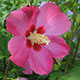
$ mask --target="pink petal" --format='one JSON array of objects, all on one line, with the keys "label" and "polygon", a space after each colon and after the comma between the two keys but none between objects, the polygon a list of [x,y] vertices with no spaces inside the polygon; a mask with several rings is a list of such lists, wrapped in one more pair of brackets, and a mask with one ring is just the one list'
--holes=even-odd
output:
[{"label": "pink petal", "polygon": [[29,22],[30,20],[30,25],[33,25],[31,24],[36,25],[37,19],[37,17],[39,13],[39,9],[36,5],[35,9],[34,6],[29,6],[31,7],[24,7],[20,9],[24,12],[25,12],[25,13],[28,17]]},{"label": "pink petal", "polygon": [[51,18],[57,17],[56,16],[60,13],[61,13],[60,9],[56,4],[49,2],[45,3],[40,9],[40,13],[38,17],[37,26],[37,27],[42,26],[46,25],[44,24],[51,20]]},{"label": "pink petal", "polygon": [[66,43],[63,38],[62,38],[58,36],[54,36],[56,37],[49,36],[50,41],[51,41],[48,46],[46,44],[45,47],[51,51],[53,58],[57,58],[58,59],[62,58],[67,55],[69,54],[70,48]]},{"label": "pink petal", "polygon": [[30,66],[29,61],[28,59],[23,66],[23,68],[26,70],[22,72],[24,72],[24,74],[32,74],[33,71]]},{"label": "pink petal", "polygon": [[61,62],[63,60],[63,56],[62,58],[57,59]]},{"label": "pink petal", "polygon": [[7,22],[7,26],[6,24],[8,32],[12,33],[14,35],[25,35],[25,33],[29,27],[29,23],[28,18],[24,12],[20,10],[18,10],[11,12],[11,13],[6,20]]},{"label": "pink petal", "polygon": [[19,66],[23,66],[27,59],[29,55],[30,50],[29,49],[28,47],[27,49],[26,42],[26,37],[20,36],[16,36],[14,37],[9,41],[8,45],[8,49],[10,52],[12,56],[10,58],[13,62]]},{"label": "pink petal", "polygon": [[47,75],[51,72],[53,64],[53,60],[50,53],[46,48],[42,47],[40,51],[36,51],[32,49],[31,51],[32,51],[29,56],[29,61],[30,65],[34,72],[35,72],[40,75],[42,75],[46,74]]},{"label": "pink petal", "polygon": [[61,13],[60,9],[56,4],[49,2],[45,4],[40,8],[40,13],[38,17],[37,26],[37,27],[42,26],[44,26],[44,28],[46,32],[45,34],[50,35],[55,35],[53,36],[57,35],[60,35],[66,32],[70,29],[71,25],[71,22],[70,22],[68,17],[63,13]]}]

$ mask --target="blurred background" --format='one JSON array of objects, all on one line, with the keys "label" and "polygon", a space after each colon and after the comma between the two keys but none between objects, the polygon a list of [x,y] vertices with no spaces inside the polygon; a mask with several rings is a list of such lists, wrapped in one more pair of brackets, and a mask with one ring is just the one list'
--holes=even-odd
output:
[{"label": "blurred background", "polygon": [[[33,0],[33,1],[32,5],[40,7],[45,3],[47,2],[51,2],[55,3],[60,7],[61,11],[65,13],[69,18],[72,24],[71,30],[63,35],[62,36],[65,40],[67,43],[68,44],[69,44],[71,48],[71,52],[70,53],[71,55],[69,57],[69,61],[68,61],[69,63],[67,68],[68,70],[66,75],[64,75],[65,68],[66,64],[67,56],[61,61],[63,62],[59,62],[57,59],[56,62],[54,65],[54,67],[51,73],[47,76],[43,75],[44,76],[40,76],[34,73],[31,75],[27,75],[23,74],[22,70],[24,70],[23,68],[19,67],[15,64],[11,62],[9,66],[9,71],[8,71],[6,80],[17,80],[17,78],[25,77],[26,78],[29,80],[80,80],[80,44],[79,46],[80,42],[80,0]],[[0,80],[2,80],[5,75],[5,71],[7,66],[10,54],[7,47],[8,45],[8,41],[14,36],[8,32],[7,33],[6,26],[6,22],[5,20],[8,16],[13,10],[16,10],[22,7],[23,5],[28,4],[30,5],[31,1],[32,0],[0,0]]]}]

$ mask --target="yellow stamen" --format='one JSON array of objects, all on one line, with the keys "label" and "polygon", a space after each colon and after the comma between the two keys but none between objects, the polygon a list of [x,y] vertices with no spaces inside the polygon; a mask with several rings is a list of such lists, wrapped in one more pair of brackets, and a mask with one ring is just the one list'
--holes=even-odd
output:
[{"label": "yellow stamen", "polygon": [[32,43],[43,44],[44,44],[48,45],[50,41],[47,36],[40,34],[39,34],[35,32],[36,33],[31,34],[33,33],[30,34],[32,35],[27,38],[30,39]]}]

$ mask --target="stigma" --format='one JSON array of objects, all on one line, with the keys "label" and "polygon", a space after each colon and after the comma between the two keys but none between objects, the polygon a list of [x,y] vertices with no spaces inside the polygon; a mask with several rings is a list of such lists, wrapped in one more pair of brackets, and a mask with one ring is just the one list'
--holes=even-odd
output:
[{"label": "stigma", "polygon": [[48,45],[50,42],[50,41],[46,35],[45,37],[45,35],[34,32],[35,33],[30,33],[31,35],[27,38],[30,39],[32,43],[35,43],[41,45],[39,44],[44,44]]}]

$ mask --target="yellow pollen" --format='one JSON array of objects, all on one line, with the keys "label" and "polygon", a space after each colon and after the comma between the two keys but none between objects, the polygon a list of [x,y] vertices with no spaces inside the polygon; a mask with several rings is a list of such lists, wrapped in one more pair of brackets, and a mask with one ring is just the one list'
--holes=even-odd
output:
[{"label": "yellow pollen", "polygon": [[48,45],[50,41],[47,36],[41,34],[34,32],[36,33],[31,34],[33,33],[30,34],[32,35],[27,38],[30,39],[32,43],[43,44],[44,44]]}]

